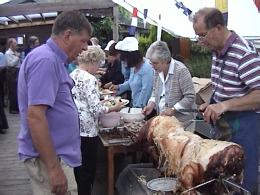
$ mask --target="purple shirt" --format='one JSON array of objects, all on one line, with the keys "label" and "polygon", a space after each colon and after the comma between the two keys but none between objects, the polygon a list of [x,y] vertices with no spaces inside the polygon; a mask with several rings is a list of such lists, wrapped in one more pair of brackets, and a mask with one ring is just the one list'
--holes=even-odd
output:
[{"label": "purple shirt", "polygon": [[62,49],[51,39],[49,39],[46,44],[34,49],[25,59],[20,69],[18,83],[18,96],[21,121],[21,129],[18,136],[18,151],[20,159],[24,160],[28,158],[40,156],[33,144],[30,133],[27,121],[27,114],[28,106],[37,105],[46,105],[50,107],[47,110],[46,115],[48,122],[49,132],[57,155],[65,161],[69,165],[73,167],[81,165],[80,139],[79,122],[77,109],[73,101],[71,94],[71,90],[73,86],[73,82],[69,75],[65,66],[68,57]]}]

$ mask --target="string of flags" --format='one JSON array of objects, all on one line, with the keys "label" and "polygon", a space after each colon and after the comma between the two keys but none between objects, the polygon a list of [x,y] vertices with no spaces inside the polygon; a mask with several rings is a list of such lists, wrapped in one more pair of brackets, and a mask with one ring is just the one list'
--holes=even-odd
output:
[{"label": "string of flags", "polygon": [[192,11],[181,2],[179,2],[176,0],[175,1],[176,3],[175,4],[178,9],[182,9],[183,10],[183,14],[187,16],[188,16],[189,20],[192,21],[193,20],[193,16]]},{"label": "string of flags", "polygon": [[[138,23],[138,9],[135,7],[133,7],[132,18],[131,22],[131,26],[129,27],[128,28],[128,32],[129,36],[134,36],[135,34]],[[175,4],[177,8],[182,10],[184,15],[188,16],[189,20],[192,21],[193,19],[193,14],[191,10],[182,3],[184,2],[179,2],[176,0],[175,0]],[[160,32],[162,28],[161,25],[161,14],[159,14],[159,20],[157,26],[157,35],[160,34],[157,37],[157,40],[160,39],[161,32]],[[146,28],[147,21],[146,21],[148,13],[148,9],[144,9],[143,14],[143,18],[144,28]]]},{"label": "string of flags", "polygon": [[128,32],[129,36],[134,36],[135,34],[138,22],[138,16],[137,18],[138,11],[136,7],[133,8],[132,18],[131,25],[132,26],[128,27]]},{"label": "string of flags", "polygon": [[[131,25],[128,29],[128,33],[130,36],[134,36],[135,35],[136,29],[138,25],[138,10],[135,6],[133,9],[132,16]],[[146,28],[147,21],[146,18],[147,20],[148,9],[144,9],[143,15],[144,17],[143,21],[144,25],[144,28]]]}]

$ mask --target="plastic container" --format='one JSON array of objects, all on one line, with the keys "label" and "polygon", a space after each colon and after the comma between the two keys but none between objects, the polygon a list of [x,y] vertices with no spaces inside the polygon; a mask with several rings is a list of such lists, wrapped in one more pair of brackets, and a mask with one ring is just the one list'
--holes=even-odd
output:
[{"label": "plastic container", "polygon": [[109,112],[111,113],[101,114],[99,119],[100,121],[101,126],[107,128],[112,128],[118,126],[120,123],[121,114],[118,112]]},{"label": "plastic container", "polygon": [[142,112],[142,108],[133,108],[125,107],[127,108],[123,108],[120,112],[122,115],[122,117],[124,121],[129,123],[130,122],[140,121],[144,120],[145,116]]}]

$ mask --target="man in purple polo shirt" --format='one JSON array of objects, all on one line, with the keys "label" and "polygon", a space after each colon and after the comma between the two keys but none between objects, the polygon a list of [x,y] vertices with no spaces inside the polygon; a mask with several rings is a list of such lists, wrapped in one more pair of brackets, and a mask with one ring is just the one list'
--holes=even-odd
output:
[{"label": "man in purple polo shirt", "polygon": [[81,164],[80,139],[78,112],[71,95],[71,90],[73,86],[73,82],[69,76],[66,67],[67,64],[76,58],[79,53],[85,48],[92,32],[92,27],[84,15],[76,11],[62,12],[56,19],[52,29],[52,34],[49,40],[43,45],[33,50],[25,59],[20,69],[18,84],[18,96],[21,121],[21,129],[18,138],[19,147],[18,151],[20,159],[24,161],[26,167],[30,177],[34,194],[54,194],[58,195],[71,194],[77,194],[77,187],[73,171],[73,167],[77,167]]},{"label": "man in purple polo shirt", "polygon": [[198,41],[202,43],[212,51],[212,63],[211,76],[213,87],[213,94],[210,105],[206,104],[201,105],[200,109],[204,111],[204,120],[212,123],[218,133],[224,130],[218,125],[220,121],[224,121],[230,127],[228,140],[237,143],[243,147],[245,158],[244,178],[242,184],[244,188],[253,194],[257,194],[257,185],[259,136],[259,118],[258,114],[260,110],[260,59],[253,45],[238,35],[234,32],[227,29],[222,13],[218,10],[214,8],[203,8],[194,15],[193,27],[198,37]]}]

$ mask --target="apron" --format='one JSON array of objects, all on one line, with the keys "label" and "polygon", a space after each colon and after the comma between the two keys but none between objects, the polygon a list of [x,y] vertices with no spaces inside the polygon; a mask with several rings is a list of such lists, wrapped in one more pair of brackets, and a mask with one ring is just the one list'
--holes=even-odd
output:
[{"label": "apron", "polygon": [[243,148],[245,155],[245,160],[244,177],[242,185],[246,190],[248,190],[253,194],[258,194],[256,193],[258,182],[258,173],[259,143],[259,139],[260,121],[259,114],[253,111],[238,111],[236,112],[228,112],[224,113],[220,120],[217,121],[213,126],[215,138],[221,140],[230,141],[239,144]]}]

